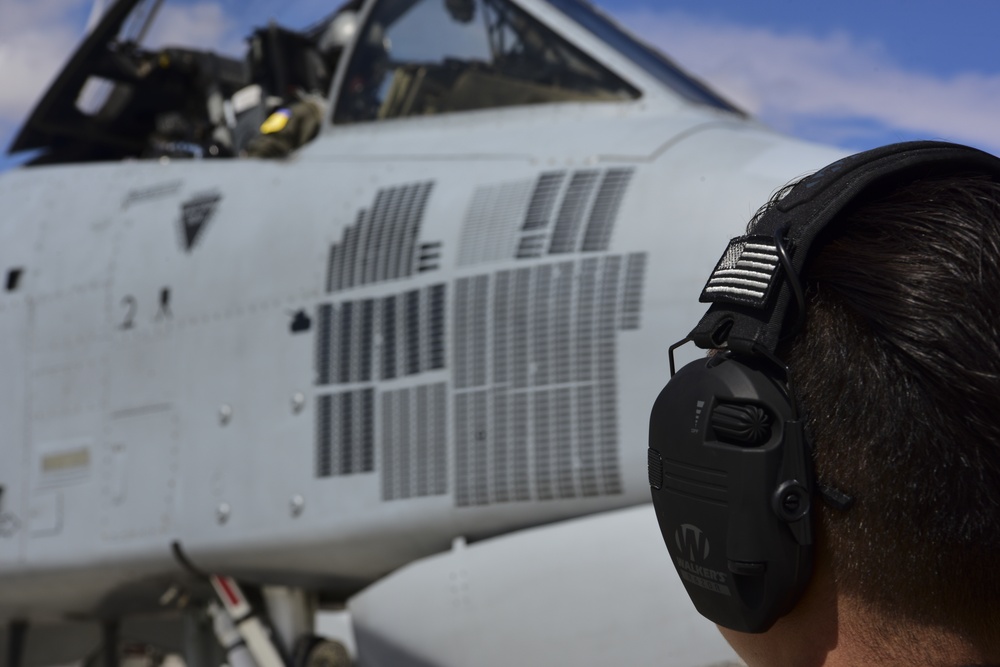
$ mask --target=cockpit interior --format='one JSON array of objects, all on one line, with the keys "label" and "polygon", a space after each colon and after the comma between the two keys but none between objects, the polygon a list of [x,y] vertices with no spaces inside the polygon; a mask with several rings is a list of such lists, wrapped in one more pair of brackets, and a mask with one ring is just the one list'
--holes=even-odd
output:
[{"label": "cockpit interior", "polygon": [[[256,28],[237,46],[242,55],[170,42],[170,31],[158,26],[158,19],[169,16],[170,0],[120,0],[107,9],[34,110],[11,147],[11,152],[38,150],[31,164],[155,158],[227,158],[243,156],[269,113],[306,95],[321,101],[334,126],[516,106],[572,102],[615,102],[639,99],[643,92],[509,0],[350,0],[322,20],[302,29],[291,29],[273,21]],[[646,46],[620,38],[624,33],[580,0],[559,0],[553,4],[689,99],[732,111],[736,110]]]}]

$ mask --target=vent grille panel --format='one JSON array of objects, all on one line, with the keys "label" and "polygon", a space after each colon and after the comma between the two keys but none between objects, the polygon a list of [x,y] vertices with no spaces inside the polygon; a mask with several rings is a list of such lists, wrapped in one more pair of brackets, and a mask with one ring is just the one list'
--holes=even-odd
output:
[{"label": "vent grille panel", "polygon": [[644,252],[629,255],[627,263],[624,290],[621,326],[621,330],[635,330],[640,328],[640,323],[642,299],[642,288],[645,276],[647,256]]},{"label": "vent grille panel", "polygon": [[641,257],[606,256],[515,269],[457,280],[453,317],[456,333],[453,348],[455,463],[455,502],[460,506],[618,494],[622,492],[618,437],[616,339],[628,306],[623,294],[632,290],[640,303],[643,278]]},{"label": "vent grille panel", "polygon": [[460,234],[458,266],[468,266],[511,259],[536,259],[554,255],[582,252],[605,252],[609,249],[616,219],[634,173],[633,168],[617,168],[606,170],[590,170],[549,172],[541,174],[534,182],[517,182],[480,187],[473,193]]},{"label": "vent grille panel", "polygon": [[385,392],[381,394],[382,424],[381,442],[382,460],[382,498],[387,501],[447,494],[446,409],[446,387],[444,382]]},{"label": "vent grille panel", "polygon": [[585,252],[608,251],[614,222],[618,215],[619,209],[626,190],[634,172],[632,169],[611,169],[605,173],[593,205],[582,244],[581,250]]},{"label": "vent grille panel", "polygon": [[575,173],[571,179],[556,221],[549,252],[553,254],[558,254],[575,252],[580,249],[580,229],[583,223],[599,178],[599,173],[594,171],[583,171]]},{"label": "vent grille panel", "polygon": [[551,172],[542,174],[537,181],[525,219],[523,227],[523,231],[528,231],[546,228],[549,224],[564,181],[566,176],[566,172]]},{"label": "vent grille panel", "polygon": [[[445,368],[445,316],[446,286],[439,284],[389,297],[325,304],[318,306],[318,328],[316,358],[317,381],[318,385],[367,383],[376,380],[389,380]],[[465,338],[457,334],[455,343],[461,343]]]},{"label": "vent grille panel", "polygon": [[317,477],[325,477],[374,471],[374,389],[367,388],[358,390],[322,395],[318,397],[317,422]]},{"label": "vent grille panel", "polygon": [[472,197],[459,240],[458,266],[466,266],[509,259],[517,252],[519,241],[519,229],[529,211],[528,205],[533,185],[531,181],[518,182],[477,188]]},{"label": "vent grille panel", "polygon": [[340,242],[331,247],[327,278],[327,292],[336,292],[364,285],[400,279],[413,275],[419,270],[430,270],[438,267],[440,244],[419,244],[419,235],[425,208],[433,187],[432,181],[379,190],[370,209],[359,211],[355,223],[345,229]]}]

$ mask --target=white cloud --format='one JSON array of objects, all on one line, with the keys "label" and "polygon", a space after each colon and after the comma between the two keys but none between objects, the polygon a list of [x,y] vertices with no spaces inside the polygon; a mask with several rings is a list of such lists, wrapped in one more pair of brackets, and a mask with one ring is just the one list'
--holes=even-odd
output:
[{"label": "white cloud", "polygon": [[153,49],[165,46],[185,46],[191,48],[207,49],[241,58],[245,49],[245,45],[236,30],[235,22],[226,13],[222,6],[216,3],[200,3],[192,5],[165,5],[158,15],[152,30],[144,42],[145,46]]},{"label": "white cloud", "polygon": [[78,9],[86,4],[85,0],[3,0],[0,4],[0,122],[12,123],[22,119],[56,74],[77,44],[83,26],[76,25],[70,17]]},{"label": "white cloud", "polygon": [[[4,149],[12,134],[44,92],[83,38],[84,24],[93,0],[0,0],[0,152]],[[212,48],[218,52],[241,54],[243,43],[231,19],[218,3],[205,2],[181,6],[165,5],[158,17],[147,45],[158,46],[168,44]]]},{"label": "white cloud", "polygon": [[1000,107],[1000,73],[990,75],[970,73],[947,77],[906,69],[897,64],[878,44],[859,40],[838,32],[822,38],[799,34],[781,34],[768,29],[709,22],[679,13],[644,10],[620,15],[622,22],[743,108],[782,130],[791,130],[818,122],[831,126],[831,133],[858,131],[859,125],[880,126],[886,130],[968,142],[996,150],[1000,149],[1000,123],[996,122]]}]

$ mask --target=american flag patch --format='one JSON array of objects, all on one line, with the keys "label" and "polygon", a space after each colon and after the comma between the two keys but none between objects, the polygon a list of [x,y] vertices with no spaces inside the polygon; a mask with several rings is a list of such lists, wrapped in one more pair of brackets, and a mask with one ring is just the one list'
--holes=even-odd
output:
[{"label": "american flag patch", "polygon": [[765,306],[780,265],[778,253],[773,237],[763,236],[744,236],[732,239],[708,281],[700,297],[700,302],[725,302],[761,308]]}]

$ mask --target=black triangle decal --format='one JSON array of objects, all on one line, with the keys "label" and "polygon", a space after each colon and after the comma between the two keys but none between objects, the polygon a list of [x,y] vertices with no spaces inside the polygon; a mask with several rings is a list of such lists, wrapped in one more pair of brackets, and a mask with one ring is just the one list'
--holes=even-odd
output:
[{"label": "black triangle decal", "polygon": [[185,251],[190,252],[198,241],[207,225],[213,216],[222,198],[220,193],[210,193],[196,196],[182,204],[181,223],[182,241]]}]

